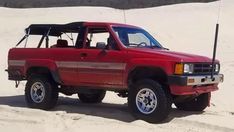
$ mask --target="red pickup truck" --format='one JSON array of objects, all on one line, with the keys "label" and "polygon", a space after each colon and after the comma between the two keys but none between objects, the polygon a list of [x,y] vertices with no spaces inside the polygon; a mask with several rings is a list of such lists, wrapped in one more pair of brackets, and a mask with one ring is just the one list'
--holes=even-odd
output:
[{"label": "red pickup truck", "polygon": [[[124,24],[95,22],[76,22],[67,24],[34,24],[25,29],[26,34],[20,41],[15,48],[9,50],[7,71],[9,76],[9,80],[15,80],[17,85],[19,81],[27,81],[25,89],[25,98],[29,108],[50,109],[55,106],[58,98],[58,93],[60,92],[66,95],[78,94],[80,101],[87,103],[98,103],[102,101],[105,96],[107,90],[117,92],[120,97],[128,97],[128,105],[132,114],[137,118],[150,122],[159,122],[165,119],[169,114],[173,102],[179,110],[192,111],[203,111],[209,104],[212,91],[218,90],[218,84],[223,81],[223,75],[219,74],[220,68],[219,60],[212,63],[212,59],[202,56],[170,51],[165,48],[154,38],[147,32],[141,28],[134,26]],[[24,41],[27,41],[28,37],[36,35],[40,37],[37,47],[29,48],[26,42],[22,49],[18,46]]]}]

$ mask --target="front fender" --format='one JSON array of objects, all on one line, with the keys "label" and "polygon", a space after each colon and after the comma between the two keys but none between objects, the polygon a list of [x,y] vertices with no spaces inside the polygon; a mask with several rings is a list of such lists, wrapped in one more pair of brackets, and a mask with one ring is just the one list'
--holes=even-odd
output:
[{"label": "front fender", "polygon": [[170,61],[166,60],[156,60],[155,58],[155,60],[151,58],[140,58],[136,59],[133,59],[127,63],[126,70],[124,77],[124,83],[127,88],[128,79],[130,74],[135,68],[139,67],[143,67],[158,68],[162,70],[165,74],[169,75],[173,74],[174,70],[174,63]]},{"label": "front fender", "polygon": [[137,67],[153,67],[162,69],[167,75],[169,75],[173,74],[174,70],[174,63],[170,61],[166,60],[161,60],[155,59],[155,60],[151,58],[140,58],[136,59],[133,59],[128,63],[126,68],[128,72],[129,73]]}]

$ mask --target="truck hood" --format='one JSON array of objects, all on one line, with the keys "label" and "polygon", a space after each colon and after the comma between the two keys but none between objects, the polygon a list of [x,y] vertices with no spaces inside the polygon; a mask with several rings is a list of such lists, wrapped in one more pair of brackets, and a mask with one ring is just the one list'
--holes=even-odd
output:
[{"label": "truck hood", "polygon": [[141,57],[142,56],[147,57],[151,57],[161,59],[167,59],[168,61],[185,62],[212,62],[212,59],[204,56],[197,55],[185,53],[172,51],[161,49],[156,49],[140,48],[133,48],[129,49],[130,52],[134,52],[140,54],[142,53]]}]

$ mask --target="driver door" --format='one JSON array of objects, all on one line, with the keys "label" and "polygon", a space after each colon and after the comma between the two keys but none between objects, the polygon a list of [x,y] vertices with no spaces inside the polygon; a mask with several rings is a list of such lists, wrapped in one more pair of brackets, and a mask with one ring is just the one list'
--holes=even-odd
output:
[{"label": "driver door", "polygon": [[[123,75],[126,65],[124,57],[124,52],[118,49],[116,41],[113,38],[107,27],[88,27],[87,30],[87,37],[86,35],[87,41],[85,47],[80,53],[81,57],[81,61],[78,66],[78,72],[79,80],[80,84],[87,86],[93,86],[108,87],[119,88],[123,87]],[[97,43],[99,43],[106,44],[104,49],[101,49],[97,47]]]}]

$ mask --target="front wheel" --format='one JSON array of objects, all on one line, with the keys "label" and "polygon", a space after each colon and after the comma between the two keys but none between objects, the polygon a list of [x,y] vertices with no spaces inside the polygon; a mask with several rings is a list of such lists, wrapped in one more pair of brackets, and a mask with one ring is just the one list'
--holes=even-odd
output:
[{"label": "front wheel", "polygon": [[130,88],[130,90],[128,100],[128,105],[132,113],[136,118],[144,120],[148,122],[155,123],[159,122],[165,119],[169,114],[171,107],[171,102],[169,98],[169,95],[166,94],[168,93],[164,91],[162,85],[161,85],[157,82],[149,79],[145,79],[145,80],[138,81],[134,86],[135,87]]},{"label": "front wheel", "polygon": [[58,98],[58,90],[56,84],[50,79],[45,76],[35,75],[34,75],[29,78],[25,88],[25,99],[28,106],[32,108],[35,108],[47,110],[52,108],[56,105]]},{"label": "front wheel", "polygon": [[202,111],[208,106],[209,102],[209,97],[210,93],[206,93],[202,94],[188,101],[183,102],[179,103],[175,103],[175,105],[178,109],[186,111]]}]

